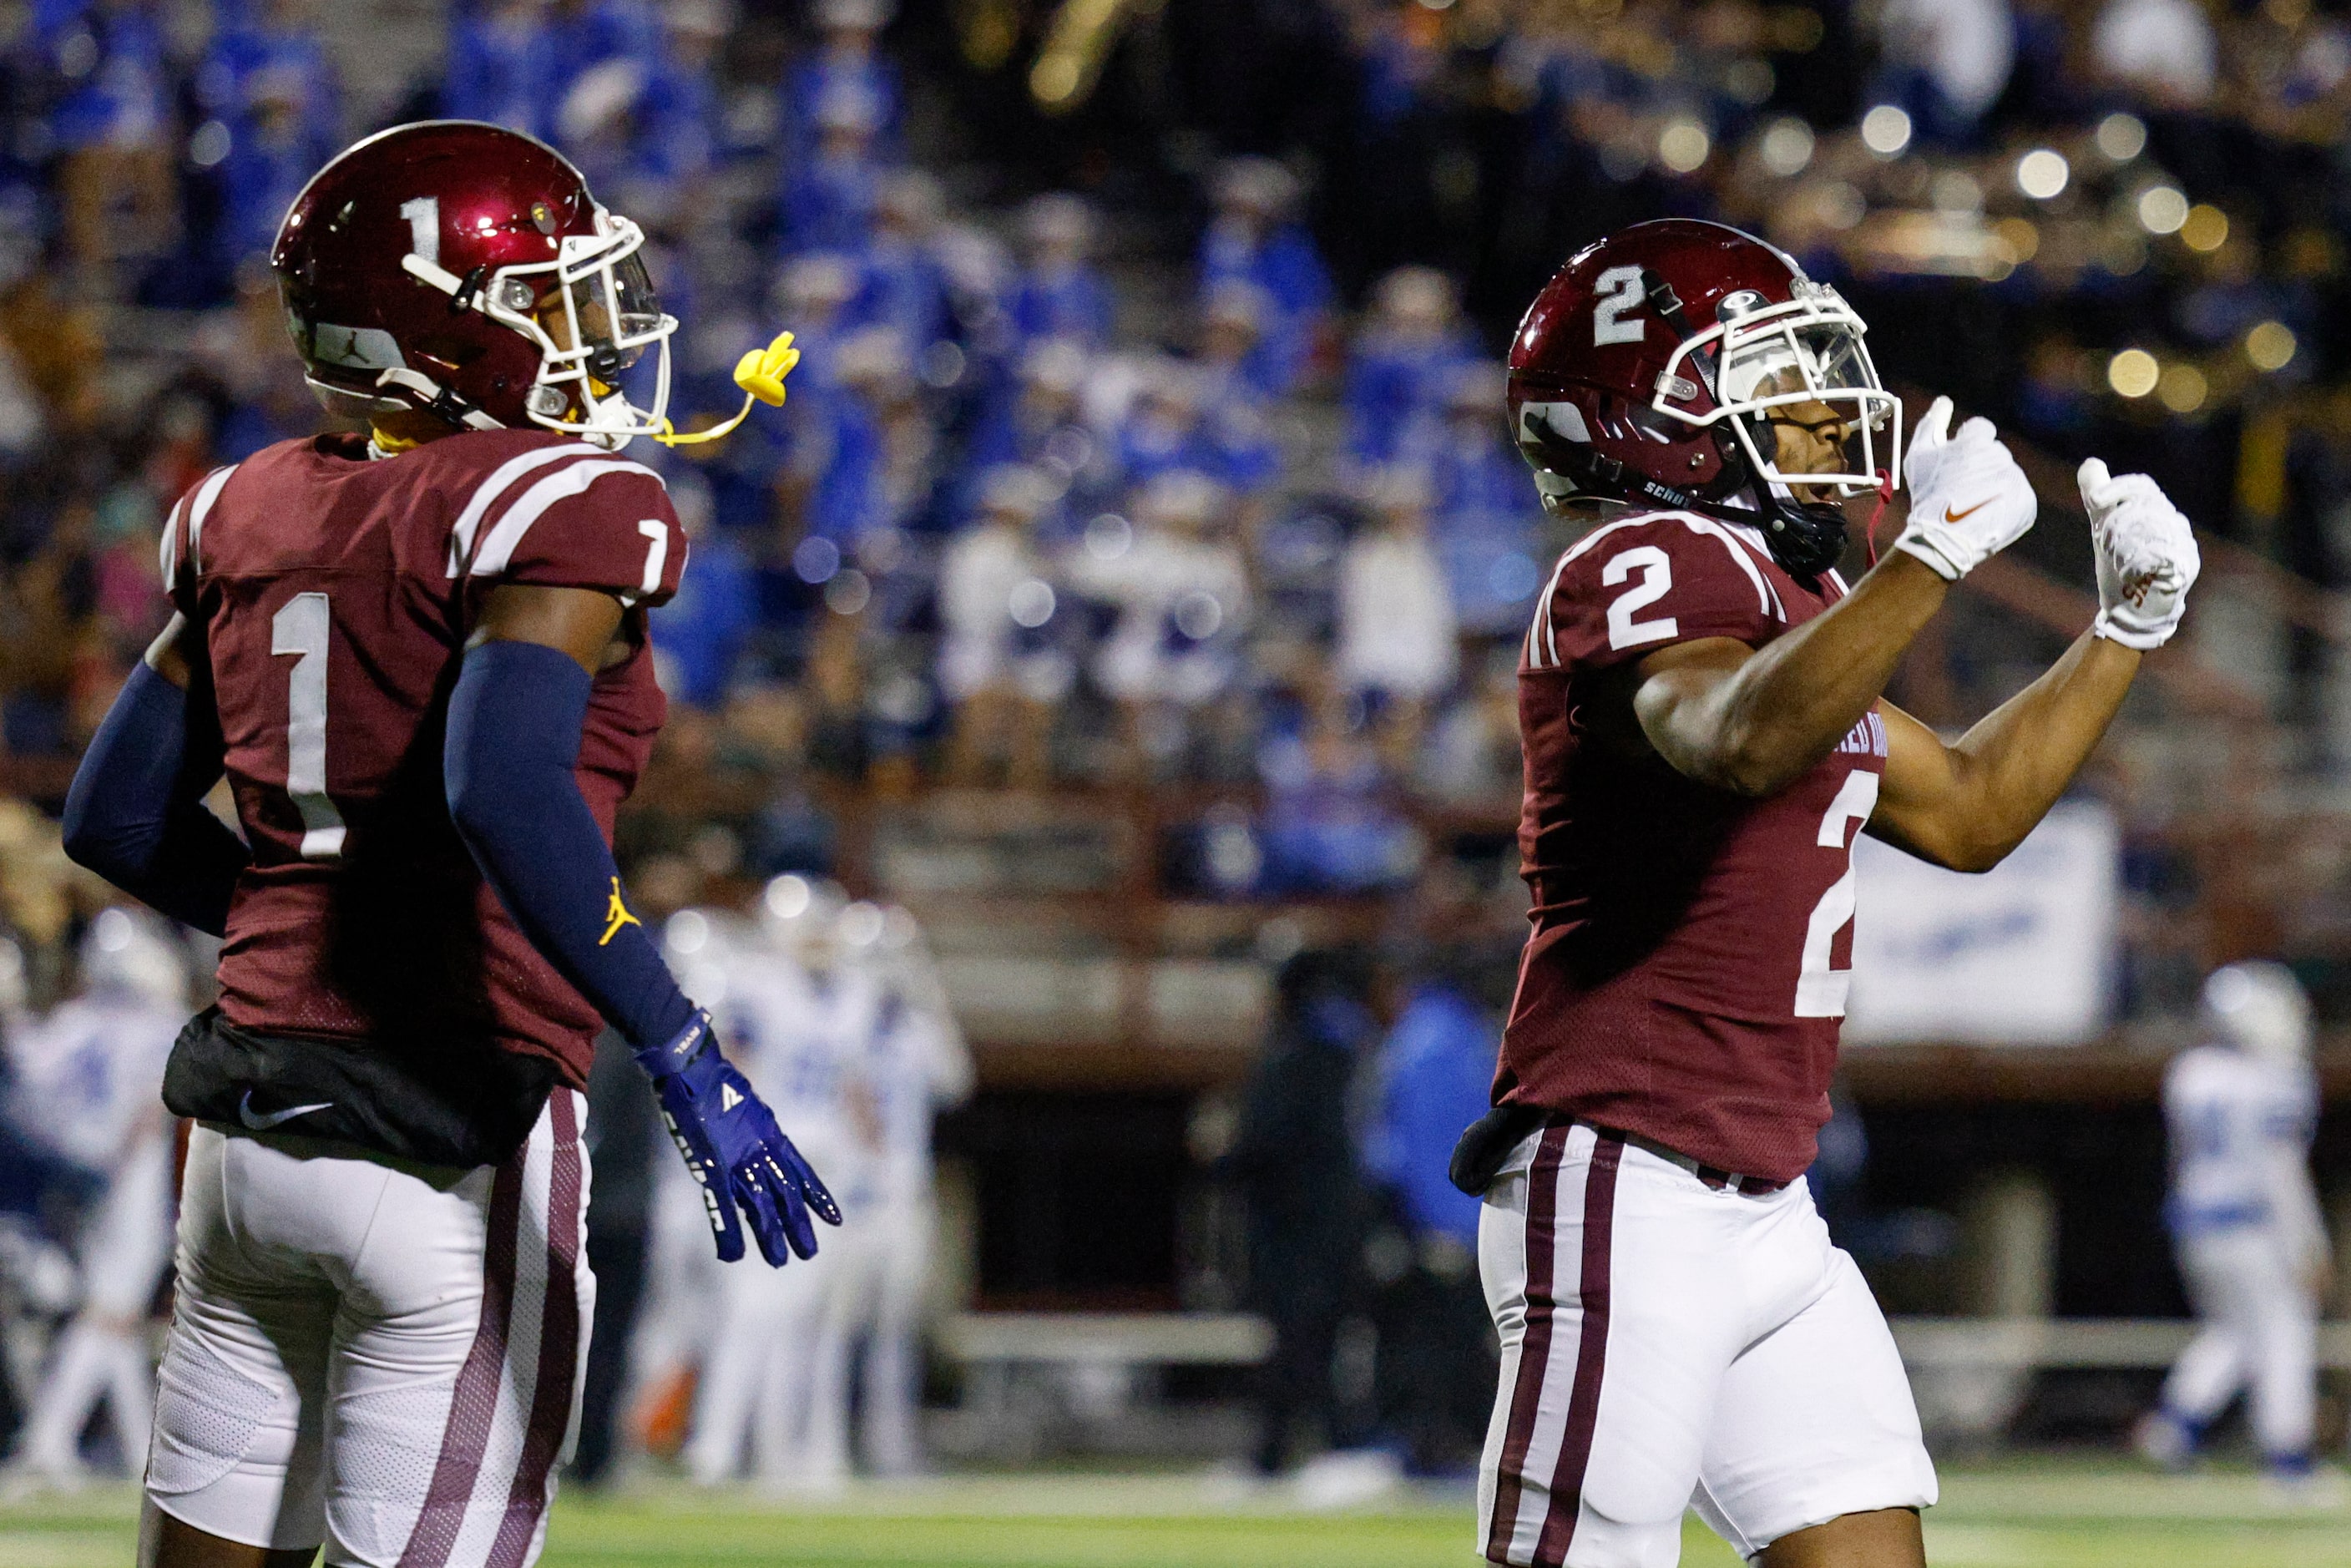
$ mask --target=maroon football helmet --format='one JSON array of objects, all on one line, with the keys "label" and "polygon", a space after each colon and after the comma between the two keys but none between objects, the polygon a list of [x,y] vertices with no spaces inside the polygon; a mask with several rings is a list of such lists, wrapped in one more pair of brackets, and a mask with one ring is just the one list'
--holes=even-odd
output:
[{"label": "maroon football helmet", "polygon": [[[270,256],[310,385],[331,412],[358,415],[423,407],[465,429],[534,423],[617,449],[634,436],[662,433],[669,386],[668,340],[677,322],[663,312],[642,262],[643,231],[596,204],[578,170],[554,150],[517,131],[465,120],[401,125],[358,142],[321,169],[290,206]],[[617,385],[649,347],[659,351],[650,408],[634,407]]]},{"label": "maroon football helmet", "polygon": [[[1785,253],[1740,231],[1709,222],[1672,218],[1635,225],[1576,253],[1541,291],[1518,327],[1510,359],[1509,402],[1512,431],[1549,507],[1583,497],[1700,511],[1759,527],[1782,567],[1807,578],[1833,564],[1844,547],[1844,518],[1834,504],[1800,502],[1790,491],[1798,485],[1850,495],[1899,482],[1900,402],[1882,387],[1863,341],[1865,326],[1832,287],[1813,282]],[[1775,410],[1814,402],[1828,405],[1847,429],[1849,472],[1782,474],[1776,464]]]}]

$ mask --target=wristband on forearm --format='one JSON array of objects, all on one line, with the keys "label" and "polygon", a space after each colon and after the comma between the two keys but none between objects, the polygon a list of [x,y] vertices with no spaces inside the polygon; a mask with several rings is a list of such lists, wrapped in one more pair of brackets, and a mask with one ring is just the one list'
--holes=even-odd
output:
[{"label": "wristband on forearm", "polygon": [[444,785],[451,815],[486,878],[536,947],[634,1048],[657,1045],[684,1029],[694,1010],[668,972],[656,946],[627,905],[611,851],[578,787],[575,771],[593,682],[586,670],[562,651],[532,643],[493,640],[467,651],[451,699],[444,759]]}]

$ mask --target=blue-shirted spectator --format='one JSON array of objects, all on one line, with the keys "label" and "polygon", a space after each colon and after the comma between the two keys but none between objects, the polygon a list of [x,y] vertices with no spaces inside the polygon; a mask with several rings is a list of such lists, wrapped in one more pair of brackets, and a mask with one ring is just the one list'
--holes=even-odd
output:
[{"label": "blue-shirted spectator", "polygon": [[727,15],[716,0],[669,0],[661,10],[661,51],[639,110],[639,131],[648,149],[643,159],[664,179],[681,180],[697,177],[711,168],[718,154],[721,119],[716,84],[719,50],[727,34]]},{"label": "blue-shirted spectator", "polygon": [[289,107],[300,122],[301,134],[329,155],[342,145],[342,99],[339,80],[318,26],[318,0],[264,0],[259,5],[219,5],[219,29],[198,68],[194,85],[198,105],[235,130],[235,119],[250,112],[256,98]]},{"label": "blue-shirted spectator", "polygon": [[1499,365],[1464,361],[1447,372],[1442,409],[1417,421],[1397,442],[1396,461],[1427,475],[1433,494],[1431,541],[1444,568],[1458,620],[1464,631],[1491,635],[1513,633],[1522,628],[1540,581],[1541,513],[1525,483],[1524,463],[1508,438],[1504,375]]},{"label": "blue-shirted spectator", "polygon": [[1113,319],[1113,301],[1109,286],[1091,264],[1096,222],[1092,207],[1078,196],[1055,192],[1032,199],[1023,210],[1020,225],[1025,264],[1008,304],[1014,325],[1022,339],[1064,338],[1095,350],[1109,342]]},{"label": "blue-shirted spectator", "polygon": [[290,66],[264,68],[246,77],[242,110],[228,126],[227,151],[219,166],[223,207],[216,245],[225,272],[247,258],[266,255],[287,209],[308,180],[336,150],[332,137],[317,135],[303,101],[308,89],[300,70]]},{"label": "blue-shirted spectator", "polygon": [[1142,365],[1131,402],[1113,435],[1113,451],[1123,483],[1130,486],[1144,485],[1161,475],[1181,470],[1197,472],[1214,477],[1215,460],[1200,425],[1199,386],[1190,368],[1172,360],[1155,360]]},{"label": "blue-shirted spectator", "polygon": [[57,175],[65,202],[65,233],[76,261],[93,268],[126,256],[158,255],[165,246],[176,219],[177,194],[172,183],[173,112],[163,30],[150,0],[97,0],[44,10],[37,18],[37,41],[62,92],[47,118],[48,141],[65,155]]},{"label": "blue-shirted spectator", "polygon": [[862,250],[868,239],[883,173],[873,158],[875,123],[870,104],[854,94],[832,93],[816,107],[816,148],[808,159],[789,161],[781,201],[782,239],[788,252],[820,250],[853,253]]},{"label": "blue-shirted spectator", "polygon": [[813,16],[821,38],[816,49],[794,65],[785,78],[786,152],[788,158],[806,157],[821,135],[820,117],[826,106],[855,109],[872,128],[876,145],[886,150],[895,146],[901,111],[901,91],[895,65],[877,53],[877,40],[893,8],[888,0],[819,0]]},{"label": "blue-shirted spectator", "polygon": [[861,324],[888,327],[916,353],[952,333],[946,276],[930,246],[943,204],[937,180],[921,171],[897,170],[883,177],[877,190],[870,240],[859,256],[860,291],[851,313]]},{"label": "blue-shirted spectator", "polygon": [[778,328],[792,331],[802,358],[792,377],[790,407],[828,400],[837,388],[839,350],[842,340],[857,328],[851,308],[859,292],[859,272],[852,258],[838,253],[821,252],[796,256],[778,272],[775,291]]},{"label": "blue-shirted spectator", "polygon": [[1207,290],[1202,302],[1197,365],[1204,382],[1204,396],[1214,403],[1239,398],[1261,405],[1277,395],[1259,380],[1264,366],[1257,355],[1268,323],[1276,308],[1270,298],[1258,286],[1237,279],[1225,279]]},{"label": "blue-shirted spectator", "polygon": [[1474,1249],[1481,1203],[1453,1187],[1446,1174],[1450,1152],[1464,1129],[1487,1113],[1500,1034],[1499,1019],[1475,999],[1458,977],[1439,970],[1415,986],[1381,1048],[1379,1096],[1374,1121],[1366,1140],[1366,1169],[1395,1190],[1410,1222],[1420,1231],[1443,1235]]},{"label": "blue-shirted spectator", "polygon": [[221,27],[195,73],[194,93],[199,110],[210,117],[191,138],[190,154],[199,167],[213,167],[220,199],[218,219],[209,235],[209,289],[225,289],[241,262],[266,253],[286,211],[307,181],[342,145],[341,97],[335,72],[317,29],[314,0],[267,0],[258,7],[224,6]]},{"label": "blue-shirted spectator", "polygon": [[69,151],[98,145],[120,147],[150,145],[163,138],[171,120],[170,83],[162,26],[151,0],[96,0],[92,3],[46,7],[39,24],[39,41],[65,90],[50,115],[50,130],[58,147]]},{"label": "blue-shirted spectator", "polygon": [[916,400],[912,362],[904,341],[887,328],[867,328],[842,340],[835,354],[834,390],[797,434],[791,462],[807,485],[802,527],[808,538],[826,541],[833,549],[819,571],[796,559],[805,580],[822,583],[876,532],[919,530],[933,526],[930,517],[936,440]]},{"label": "blue-shirted spectator", "polygon": [[1216,216],[1204,237],[1200,256],[1203,292],[1229,278],[1249,282],[1263,289],[1276,308],[1258,351],[1260,382],[1277,394],[1291,389],[1306,368],[1332,307],[1333,293],[1327,271],[1310,235],[1293,214],[1299,193],[1297,179],[1280,164],[1266,158],[1249,157],[1231,160],[1219,173],[1215,191]]},{"label": "blue-shirted spectator", "polygon": [[1417,874],[1426,846],[1419,831],[1387,798],[1387,775],[1364,736],[1311,722],[1293,732],[1270,734],[1259,742],[1257,762],[1268,789],[1261,831],[1264,861],[1259,893],[1281,894],[1352,894],[1402,888]]},{"label": "blue-shirted spectator", "polygon": [[693,570],[670,601],[653,612],[655,651],[664,690],[674,700],[708,710],[725,702],[757,622],[758,600],[754,569],[739,542],[710,527],[714,499],[712,488],[696,471],[674,472],[667,486],[693,549]]},{"label": "blue-shirted spectator", "polygon": [[714,74],[717,49],[726,32],[726,16],[715,0],[672,0],[655,16],[640,5],[605,4],[559,8],[551,23],[557,76],[564,94],[556,119],[557,144],[578,163],[604,200],[650,225],[665,222],[695,203],[694,183],[709,171],[716,157],[719,120]]},{"label": "blue-shirted spectator", "polygon": [[1049,339],[1032,345],[1020,360],[1016,388],[986,405],[965,447],[963,481],[956,511],[967,516],[977,507],[980,484],[986,473],[1001,465],[1026,465],[1045,474],[1063,488],[1064,507],[1048,520],[1048,531],[1063,517],[1081,522],[1111,500],[1117,472],[1111,446],[1085,421],[1081,401],[1087,368],[1086,351],[1075,340]]},{"label": "blue-shirted spectator", "polygon": [[650,75],[661,57],[662,24],[653,8],[640,0],[554,0],[546,20],[558,90],[566,90],[585,73],[615,59],[628,59]]},{"label": "blue-shirted spectator", "polygon": [[652,197],[660,208],[667,205],[659,188],[664,183],[646,164],[658,152],[642,133],[638,116],[652,78],[642,61],[616,57],[571,78],[554,118],[554,143],[577,166],[601,201],[622,206],[638,222],[648,221],[643,201]]},{"label": "blue-shirted spectator", "polygon": [[1481,1203],[1454,1189],[1447,1175],[1451,1151],[1461,1132],[1488,1111],[1500,1032],[1500,1013],[1512,975],[1510,943],[1499,942],[1489,951],[1464,945],[1442,949],[1413,986],[1375,1057],[1376,1099],[1364,1135],[1364,1174],[1388,1195],[1393,1220],[1409,1242],[1410,1263],[1386,1289],[1374,1311],[1380,1334],[1378,1377],[1383,1424],[1406,1449],[1412,1469],[1424,1473],[1463,1469],[1479,1448],[1495,1372],[1475,1255]]},{"label": "blue-shirted spectator", "polygon": [[550,25],[549,0],[484,0],[480,5],[459,16],[451,26],[442,102],[448,117],[482,120],[546,138],[554,132],[553,120],[566,87],[560,50]]},{"label": "blue-shirted spectator", "polygon": [[1192,470],[1245,495],[1260,492],[1280,476],[1280,455],[1263,417],[1253,402],[1235,398],[1215,407],[1206,403],[1202,373],[1192,365],[1171,360],[1155,360],[1142,367],[1134,398],[1113,439],[1113,460],[1123,485],[1144,485],[1164,474]]},{"label": "blue-shirted spectator", "polygon": [[1475,342],[1461,322],[1453,280],[1434,268],[1415,266],[1398,268],[1383,278],[1374,292],[1374,307],[1351,351],[1343,392],[1350,456],[1363,464],[1383,464],[1395,457],[1399,441],[1417,420],[1436,415],[1447,394],[1456,369],[1475,355]]}]

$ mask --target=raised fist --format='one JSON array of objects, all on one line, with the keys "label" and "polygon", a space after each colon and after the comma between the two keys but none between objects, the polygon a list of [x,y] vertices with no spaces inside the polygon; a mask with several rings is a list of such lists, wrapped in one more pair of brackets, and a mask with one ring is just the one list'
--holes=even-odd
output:
[{"label": "raised fist", "polygon": [[1938,397],[1914,432],[1903,462],[1912,502],[1905,529],[1894,547],[1924,562],[1948,580],[1955,580],[2029,531],[2037,514],[2037,499],[2028,480],[1986,419],[1971,417],[1954,435],[1948,432],[1954,407],[1949,397]]},{"label": "raised fist", "polygon": [[2093,629],[2097,635],[2142,651],[2160,646],[2175,632],[2185,608],[2187,595],[2200,569],[2200,556],[2190,524],[2149,476],[2137,473],[2112,477],[2103,461],[2094,458],[2083,462],[2076,478],[2091,523],[2101,609]]}]

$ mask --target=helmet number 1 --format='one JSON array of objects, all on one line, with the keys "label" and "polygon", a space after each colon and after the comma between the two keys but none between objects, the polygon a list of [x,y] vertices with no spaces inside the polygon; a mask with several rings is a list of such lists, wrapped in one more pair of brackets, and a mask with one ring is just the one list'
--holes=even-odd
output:
[{"label": "helmet number 1", "polygon": [[1811,913],[1806,930],[1793,1008],[1793,1016],[1841,1018],[1845,1014],[1852,970],[1832,968],[1832,949],[1835,936],[1854,921],[1856,910],[1856,873],[1852,862],[1848,827],[1865,823],[1874,810],[1880,785],[1879,774],[1860,768],[1849,772],[1820,825],[1817,845],[1834,850],[1845,860],[1843,873],[1823,894]]},{"label": "helmet number 1", "polygon": [[1642,287],[1643,268],[1634,266],[1622,266],[1604,270],[1596,280],[1597,296],[1593,317],[1593,346],[1641,343],[1646,336],[1646,323],[1639,319],[1625,319],[1626,315],[1636,310],[1643,302]]},{"label": "helmet number 1", "polygon": [[424,195],[402,204],[399,214],[409,223],[412,233],[412,251],[427,262],[437,264],[439,259],[439,237],[440,210],[437,197]]},{"label": "helmet number 1", "polygon": [[289,675],[287,788],[304,826],[299,852],[305,860],[335,861],[341,857],[347,830],[326,786],[329,647],[331,622],[329,595],[319,591],[296,593],[273,615],[272,655],[298,655]]}]

